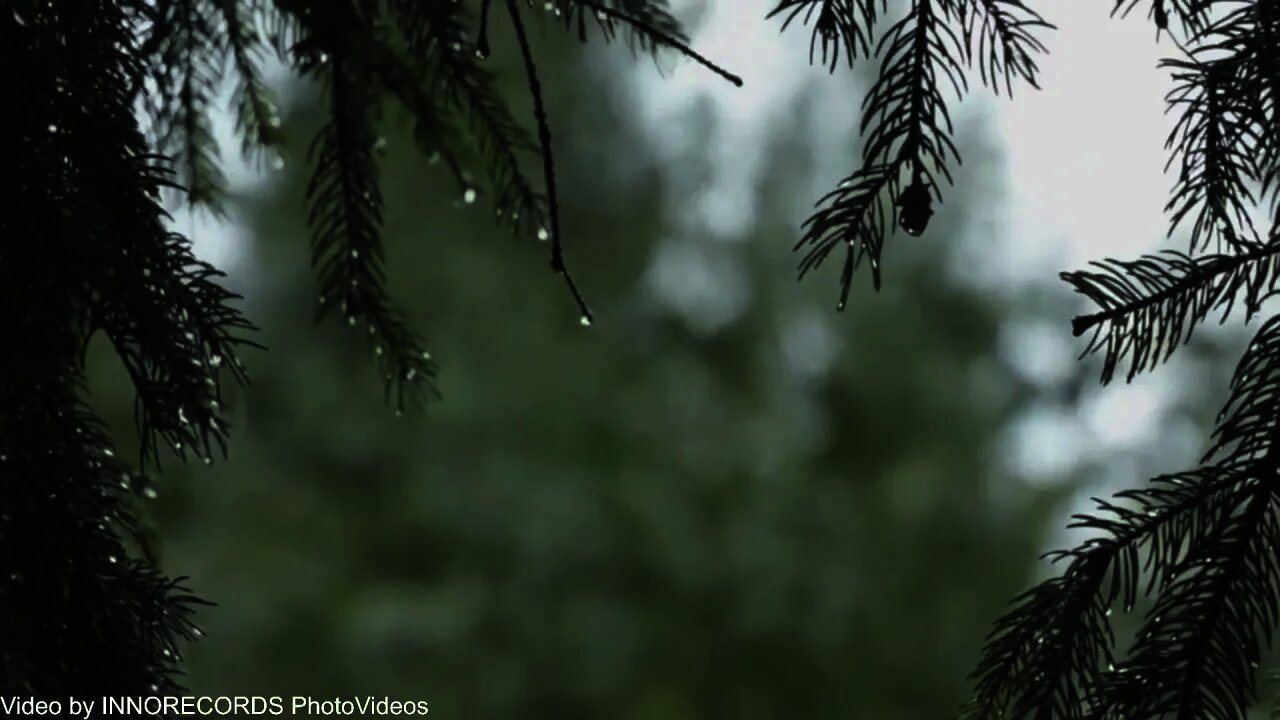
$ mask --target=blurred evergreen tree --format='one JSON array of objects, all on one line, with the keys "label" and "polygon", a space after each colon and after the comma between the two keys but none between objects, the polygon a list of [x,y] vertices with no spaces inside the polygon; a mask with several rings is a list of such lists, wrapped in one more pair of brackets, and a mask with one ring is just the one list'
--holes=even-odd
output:
[{"label": "blurred evergreen tree", "polygon": [[[423,697],[448,717],[936,717],[954,710],[965,693],[964,677],[990,617],[1025,578],[1062,493],[1016,486],[999,464],[998,431],[1029,397],[994,356],[1000,306],[945,274],[931,247],[903,248],[900,279],[882,293],[858,298],[838,341],[819,295],[777,276],[773,236],[786,232],[809,167],[797,127],[779,127],[754,202],[760,222],[739,242],[699,241],[674,227],[673,182],[709,173],[705,158],[672,168],[657,165],[604,86],[571,81],[578,55],[539,46],[550,110],[568,130],[560,151],[563,224],[574,236],[598,239],[576,249],[599,319],[587,330],[566,314],[546,278],[523,271],[532,253],[496,234],[485,200],[467,204],[444,165],[423,165],[410,150],[411,129],[393,110],[386,118],[384,170],[387,283],[412,322],[437,334],[446,400],[424,415],[388,416],[365,363],[364,330],[309,323],[316,293],[303,256],[305,162],[290,154],[271,193],[244,199],[253,241],[240,289],[270,351],[248,358],[254,386],[227,398],[237,452],[211,470],[174,466],[157,501],[165,564],[191,573],[220,604],[201,613],[210,635],[190,650],[193,692]],[[665,302],[652,277],[672,248],[742,276],[746,302],[730,321],[711,329]],[[324,115],[308,91],[283,125],[290,136],[307,136]],[[963,213],[943,211],[932,231],[954,239],[966,232]],[[827,363],[812,366],[822,340],[838,343]],[[115,422],[128,422],[127,393],[118,392]],[[689,133],[711,133],[710,118],[693,118]]]}]

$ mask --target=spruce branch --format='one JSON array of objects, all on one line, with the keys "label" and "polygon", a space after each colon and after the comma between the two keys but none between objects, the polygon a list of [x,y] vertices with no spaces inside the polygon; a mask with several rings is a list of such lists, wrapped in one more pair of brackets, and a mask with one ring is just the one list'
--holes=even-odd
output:
[{"label": "spruce branch", "polygon": [[1273,217],[1275,213],[1277,171],[1280,167],[1280,144],[1277,140],[1277,131],[1280,127],[1280,52],[1280,10],[1270,1],[1217,0],[1217,4],[1229,11],[1204,27],[1192,38],[1196,45],[1193,55],[1209,57],[1204,64],[1215,68],[1233,116],[1231,120],[1251,133],[1252,146],[1245,155],[1250,159],[1251,176],[1261,180],[1261,197],[1271,196]]},{"label": "spruce branch", "polygon": [[1109,260],[1091,263],[1098,271],[1063,272],[1059,277],[1100,307],[1100,311],[1072,319],[1073,334],[1078,337],[1091,330],[1093,334],[1081,357],[1103,350],[1102,383],[1109,383],[1119,362],[1128,357],[1130,366],[1126,380],[1169,359],[1178,347],[1188,341],[1195,327],[1214,310],[1221,309],[1223,321],[1243,295],[1247,322],[1280,283],[1280,244],[1275,237],[1268,243],[1236,255],[1211,254],[1195,258],[1176,251],[1166,251],[1130,261]]},{"label": "spruce branch", "polygon": [[538,132],[546,185],[550,225],[551,257],[550,264],[553,271],[562,276],[578,307],[582,324],[591,325],[592,315],[563,258],[559,212],[554,162],[552,154],[550,129],[543,102],[542,90],[531,49],[516,0],[506,0],[506,7],[518,41],[533,103]]},{"label": "spruce branch", "polygon": [[[469,19],[459,4],[429,6],[410,0],[393,0],[391,7],[398,29],[405,40],[406,54],[413,67],[424,69],[427,74],[423,91],[437,104],[436,96],[443,95],[452,111],[462,116],[483,159],[495,201],[497,217],[518,234],[546,239],[549,235],[545,196],[535,190],[523,167],[523,158],[539,154],[538,145],[515,119],[497,91],[495,76],[477,62],[474,54],[462,51],[470,41]],[[422,97],[414,92],[415,83],[412,72],[398,72],[396,59],[380,55],[381,80],[396,89],[406,107],[428,109]],[[444,158],[459,178],[461,172],[450,145],[424,135],[419,143],[430,156]],[[427,113],[415,113],[415,122],[430,122]]]},{"label": "spruce branch", "polygon": [[359,46],[352,46],[339,29],[349,31],[366,21],[348,8],[334,8],[326,13],[301,13],[298,18],[306,36],[294,47],[308,71],[324,79],[328,96],[329,120],[314,139],[308,155],[315,168],[307,187],[312,230],[312,262],[317,271],[321,293],[318,317],[322,318],[338,307],[347,324],[353,327],[362,321],[367,325],[369,343],[384,376],[387,398],[401,414],[408,403],[420,401],[422,388],[435,395],[436,366],[390,300],[384,286],[384,249],[381,237],[382,205],[375,154],[378,137],[373,122],[375,97],[367,68],[359,59]]},{"label": "spruce branch", "polygon": [[[1062,575],[1045,581],[1014,599],[1011,607],[996,623],[985,644],[981,661],[971,677],[976,692],[960,713],[963,720],[986,720],[990,718],[1085,718],[1093,689],[1101,681],[1103,668],[1115,666],[1114,637],[1108,620],[1115,605],[1129,613],[1139,594],[1153,594],[1185,556],[1187,545],[1211,534],[1226,508],[1240,495],[1238,477],[1231,466],[1207,466],[1197,470],[1155,477],[1147,487],[1118,492],[1111,501],[1095,498],[1096,513],[1074,515],[1069,528],[1090,531],[1093,536],[1074,549],[1054,551],[1047,556],[1052,562],[1068,561]],[[1141,577],[1145,571],[1150,579],[1144,586]]]},{"label": "spruce branch", "polygon": [[[1280,318],[1273,318],[1261,327],[1233,375],[1230,400],[1219,415],[1214,444],[1196,471],[1156,478],[1148,488],[1119,492],[1114,502],[1097,500],[1100,513],[1076,515],[1072,527],[1094,531],[1094,536],[1075,549],[1052,554],[1053,559],[1071,558],[1068,570],[1016,599],[1013,608],[997,622],[975,675],[977,693],[964,710],[964,718],[1031,717],[1120,719],[1156,717],[1242,719],[1252,696],[1260,642],[1269,642],[1280,599],[1280,531],[1274,510],[1280,389]],[[1158,597],[1126,660],[1117,664],[1111,656],[1112,636],[1105,618],[1117,600],[1130,611],[1139,592]],[[1062,663],[1064,652],[1075,661]]]},{"label": "spruce branch", "polygon": [[1013,77],[1017,76],[1034,88],[1038,89],[1036,54],[1048,52],[1046,47],[1033,33],[1039,30],[1054,30],[1054,26],[1020,0],[961,0],[956,7],[956,14],[965,38],[965,59],[971,67],[976,61],[982,82],[999,95],[1002,78],[1006,95],[1011,97]]},{"label": "spruce branch", "polygon": [[871,56],[871,45],[876,23],[880,13],[887,12],[887,0],[882,0],[879,12],[875,0],[780,0],[765,18],[770,19],[786,13],[779,31],[784,31],[803,13],[802,24],[809,25],[810,19],[814,20],[809,49],[809,63],[814,64],[816,50],[820,42],[821,51],[820,62],[828,67],[828,72],[834,72],[843,49],[848,66],[852,69],[855,59]]},{"label": "spruce branch", "polygon": [[[872,269],[874,286],[878,289],[885,226],[880,193],[887,190],[893,206],[899,210],[897,221],[909,235],[920,235],[926,228],[932,213],[932,197],[938,194],[935,170],[952,182],[947,162],[960,160],[950,136],[955,130],[940,90],[940,77],[945,77],[959,97],[968,86],[958,60],[963,51],[960,40],[946,23],[946,5],[934,0],[914,0],[910,12],[887,31],[875,49],[881,60],[881,73],[863,101],[862,132],[866,135],[862,153],[864,165],[818,202],[819,210],[805,222],[803,236],[793,249],[809,248],[800,265],[800,277],[821,264],[825,258],[843,240],[847,248],[838,309],[844,309],[854,270],[866,256]],[[905,174],[909,179],[904,188],[899,177]]]},{"label": "spruce branch", "polygon": [[611,41],[617,34],[615,24],[623,24],[630,28],[633,52],[636,46],[655,55],[660,47],[669,47],[739,87],[743,85],[742,79],[693,50],[675,18],[666,9],[666,0],[607,0],[601,3],[594,0],[554,0],[553,11],[568,28],[577,25],[580,40],[586,41],[586,14],[592,13],[606,40]]},{"label": "spruce branch", "polygon": [[252,4],[247,5],[241,0],[218,0],[223,19],[225,33],[224,54],[237,73],[237,82],[232,98],[236,132],[240,135],[242,154],[246,159],[261,160],[265,151],[281,152],[284,142],[276,105],[261,76],[259,65],[263,49],[255,24],[257,19]]},{"label": "spruce branch", "polygon": [[[396,98],[412,117],[414,143],[434,162],[443,161],[459,186],[459,192],[466,198],[469,190],[474,193],[474,184],[457,151],[467,146],[468,140],[456,117],[458,113],[445,93],[433,92],[432,79],[416,72],[413,64],[394,49],[375,43],[368,48],[371,72],[392,97]],[[518,235],[542,237],[546,235],[545,200],[532,186],[520,168],[520,160],[513,152],[482,142],[490,135],[481,134],[481,151],[497,218]]]},{"label": "spruce branch", "polygon": [[118,458],[99,419],[84,404],[84,348],[95,331],[104,330],[134,374],[144,446],[156,434],[189,439],[222,432],[216,409],[194,409],[181,429],[182,411],[215,393],[218,379],[205,353],[230,358],[247,324],[227,303],[231,298],[204,267],[192,262],[185,239],[165,232],[159,191],[169,183],[167,163],[149,152],[131,106],[145,63],[135,42],[136,15],[107,0],[61,3],[21,3],[0,16],[0,43],[24,72],[11,74],[10,90],[25,106],[0,143],[21,188],[1,201],[0,234],[10,241],[0,245],[0,316],[21,341],[21,352],[0,353],[0,554],[0,689],[5,693],[57,698],[72,694],[178,695],[179,641],[198,635],[189,615],[199,601],[147,563],[127,556],[120,538],[137,530],[122,502],[129,489],[127,465]]},{"label": "spruce branch", "polygon": [[[804,233],[792,250],[797,251],[807,246],[807,250],[800,263],[798,279],[821,266],[829,254],[843,242],[847,248],[841,278],[841,288],[837,309],[845,309],[852,284],[853,273],[865,259],[870,265],[874,287],[878,290],[880,285],[880,258],[885,232],[885,216],[888,197],[896,194],[898,171],[894,164],[879,164],[861,168],[817,202],[818,209],[803,225]],[[891,207],[887,212],[892,217]]]},{"label": "spruce branch", "polygon": [[[1259,145],[1259,136],[1249,121],[1250,110],[1235,106],[1244,98],[1234,92],[1228,66],[1207,61],[1164,59],[1159,66],[1174,69],[1175,88],[1166,97],[1168,110],[1181,109],[1180,118],[1166,140],[1165,148],[1171,151],[1166,170],[1180,157],[1181,165],[1176,184],[1165,209],[1170,215],[1170,235],[1191,211],[1198,208],[1191,230],[1190,247],[1192,252],[1215,243],[1220,252],[1223,245],[1238,248],[1248,242],[1241,234],[1253,232],[1245,204],[1253,205],[1253,196],[1245,183],[1253,181],[1253,149]],[[1251,244],[1257,244],[1256,233]]]},{"label": "spruce branch", "polygon": [[1273,502],[1274,459],[1250,468],[1253,472],[1241,491],[1244,498],[1221,511],[1221,525],[1215,534],[1193,548],[1153,606],[1126,661],[1106,675],[1098,691],[1096,718],[1167,717],[1224,720],[1244,717],[1255,695],[1254,673],[1259,661],[1259,642],[1268,642],[1276,622],[1277,597],[1280,592],[1280,569],[1277,565],[1280,537]]},{"label": "spruce branch", "polygon": [[216,16],[208,0],[171,0],[158,6],[159,16],[153,28],[154,55],[146,58],[157,90],[150,96],[154,146],[173,159],[188,204],[195,208],[205,209],[220,217],[226,216],[222,201],[225,192],[226,180],[220,166],[219,151],[212,133],[209,108],[218,91],[222,75],[221,43]]},{"label": "spruce branch", "polygon": [[[1208,21],[1207,12],[1212,3],[1224,2],[1222,0],[1151,0],[1151,7],[1148,14],[1159,32],[1169,31],[1170,15],[1180,24],[1181,34],[1185,36],[1193,36],[1203,31]],[[1134,8],[1139,4],[1140,0],[1115,0],[1111,12],[1112,16],[1127,18]]]}]

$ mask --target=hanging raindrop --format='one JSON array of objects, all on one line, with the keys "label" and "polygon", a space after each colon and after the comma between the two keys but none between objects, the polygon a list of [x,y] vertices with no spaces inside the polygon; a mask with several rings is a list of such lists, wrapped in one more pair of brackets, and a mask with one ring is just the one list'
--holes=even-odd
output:
[{"label": "hanging raindrop", "polygon": [[537,232],[537,237],[539,241],[545,241],[549,240],[550,235],[548,231],[545,227],[540,227]]},{"label": "hanging raindrop", "polygon": [[464,192],[463,199],[466,204],[472,204],[476,201],[477,194],[474,188],[467,188]]},{"label": "hanging raindrop", "polygon": [[905,232],[913,236],[920,236],[925,230],[933,213],[931,206],[932,200],[928,185],[918,178],[900,194],[897,203],[901,210],[898,222]]},{"label": "hanging raindrop", "polygon": [[591,318],[585,314],[580,317],[580,325],[587,327],[591,326],[592,322]]}]

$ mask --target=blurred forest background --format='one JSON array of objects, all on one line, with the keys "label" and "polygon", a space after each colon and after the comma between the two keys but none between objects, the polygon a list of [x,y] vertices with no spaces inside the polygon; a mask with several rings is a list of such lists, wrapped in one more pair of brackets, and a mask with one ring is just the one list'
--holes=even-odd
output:
[{"label": "blurred forest background", "polygon": [[[861,276],[846,313],[836,314],[836,266],[796,285],[791,245],[813,200],[837,182],[856,145],[814,147],[803,119],[821,113],[852,116],[865,79],[814,70],[791,120],[759,134],[766,169],[741,209],[750,227],[728,238],[700,224],[688,201],[715,170],[696,149],[673,161],[657,152],[619,78],[597,68],[623,47],[582,46],[550,25],[535,35],[556,143],[567,256],[598,316],[586,329],[547,263],[546,245],[514,240],[497,227],[482,184],[472,204],[446,170],[415,151],[404,118],[388,104],[383,172],[389,285],[441,364],[442,402],[398,418],[386,407],[363,330],[334,320],[317,326],[303,194],[309,171],[305,151],[322,111],[314,88],[286,86],[290,151],[269,184],[242,194],[235,211],[249,241],[230,278],[270,350],[245,357],[254,384],[226,399],[234,426],[229,460],[208,467],[170,462],[138,496],[160,564],[214,603],[198,617],[208,636],[187,652],[192,693],[386,696],[429,700],[432,714],[448,718],[949,718],[964,696],[983,638],[1007,601],[1051,569],[1038,554],[1075,540],[1062,530],[1084,499],[1187,466],[1199,454],[1239,342],[1235,334],[1207,334],[1169,368],[1151,444],[1090,455],[1062,436],[1098,397],[1096,366],[1074,363],[1068,317],[1079,308],[1048,271],[1034,283],[994,291],[970,278],[991,226],[975,219],[974,208],[1000,203],[1000,147],[979,106],[967,106],[959,141],[966,163],[924,238],[890,238],[882,293]],[[126,450],[132,437],[132,390],[107,346],[93,347],[90,389]],[[704,106],[667,131],[687,136],[683,147],[703,148],[716,131],[714,113]],[[503,70],[518,117],[526,117],[526,90],[504,37],[490,63]]]}]

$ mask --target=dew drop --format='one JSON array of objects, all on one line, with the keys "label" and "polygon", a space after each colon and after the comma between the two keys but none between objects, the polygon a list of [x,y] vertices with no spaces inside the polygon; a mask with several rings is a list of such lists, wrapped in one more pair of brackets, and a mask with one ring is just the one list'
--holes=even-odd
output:
[{"label": "dew drop", "polygon": [[416,368],[411,368],[406,371],[405,376],[406,380],[412,381],[416,375]]},{"label": "dew drop", "polygon": [[355,315],[350,315],[352,316],[348,316],[348,325],[351,326],[355,326],[357,321]]},{"label": "dew drop", "polygon": [[118,563],[118,559],[117,556],[113,555],[109,555],[107,559],[110,563],[114,564]]},{"label": "dew drop", "polygon": [[548,240],[550,236],[548,230],[544,227],[540,227],[537,232],[537,236],[538,240],[544,242]]},{"label": "dew drop", "polygon": [[152,487],[148,487],[143,490],[144,496],[148,499],[153,500],[157,498],[158,494],[156,490]]},{"label": "dew drop", "polygon": [[592,322],[591,317],[585,314],[580,317],[580,325],[586,327],[591,326]]},{"label": "dew drop", "polygon": [[430,352],[424,351],[422,354],[422,359],[425,361],[429,361],[431,358]]},{"label": "dew drop", "polygon": [[463,198],[464,202],[468,204],[472,204],[476,201],[477,194],[474,188],[467,188],[463,194]]}]

